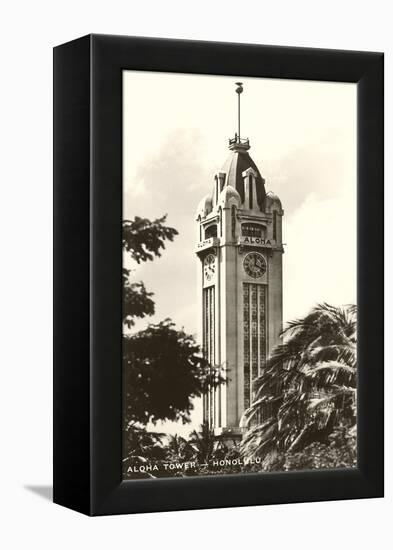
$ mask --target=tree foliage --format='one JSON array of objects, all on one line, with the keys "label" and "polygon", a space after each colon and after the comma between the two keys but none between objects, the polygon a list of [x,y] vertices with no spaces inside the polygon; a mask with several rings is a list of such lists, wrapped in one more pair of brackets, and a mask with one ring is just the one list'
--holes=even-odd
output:
[{"label": "tree foliage", "polygon": [[241,444],[242,455],[248,457],[259,456],[265,458],[265,465],[273,464],[279,454],[283,452],[288,453],[299,452],[312,443],[318,442],[327,444],[333,431],[338,428],[351,429],[356,423],[356,308],[352,306],[338,308],[325,304],[316,306],[306,317],[289,323],[283,334],[286,338],[285,342],[276,348],[268,362],[263,373],[256,381],[254,387],[254,400],[250,408],[245,412],[242,422],[248,430]]},{"label": "tree foliage", "polygon": [[173,241],[174,237],[178,234],[177,230],[171,227],[165,225],[167,215],[152,221],[146,218],[135,217],[134,220],[123,220],[123,236],[122,241],[124,250],[130,254],[133,260],[135,260],[138,264],[149,260],[152,261],[155,256],[161,256],[161,252],[165,247],[165,240]]},{"label": "tree foliage", "polygon": [[[216,475],[228,473],[238,473],[246,471],[258,471],[253,467],[241,465],[238,446],[227,446],[215,436],[213,432],[206,424],[202,424],[198,430],[194,430],[187,439],[178,435],[169,435],[148,431],[137,426],[131,426],[130,432],[129,445],[123,464],[123,475],[132,479],[140,478],[181,477],[200,475]],[[212,466],[212,460],[220,462],[217,466]],[[153,464],[155,466],[154,470],[146,467]],[[131,472],[127,470],[131,465]]]},{"label": "tree foliage", "polygon": [[[193,337],[182,330],[177,330],[174,323],[168,318],[158,323],[151,324],[144,330],[123,335],[123,385],[124,391],[123,408],[124,430],[124,468],[126,473],[130,464],[135,465],[143,465],[148,459],[159,463],[171,456],[194,457],[196,449],[181,438],[175,437],[165,444],[165,435],[146,430],[147,424],[170,420],[188,422],[190,413],[193,407],[192,400],[223,381],[220,370],[212,367],[203,357],[200,349]],[[144,218],[136,217],[131,221],[126,219],[123,224],[123,250],[137,264],[153,260],[161,255],[167,241],[172,241],[178,232],[173,228],[166,226],[166,215],[153,221]],[[132,281],[132,270],[123,268],[123,319],[130,329],[134,324],[135,319],[153,315],[155,310],[152,292],[147,291],[143,282]],[[147,471],[142,477],[151,476]]]},{"label": "tree foliage", "polygon": [[[152,261],[156,257],[161,256],[162,249],[165,249],[165,241],[172,241],[178,233],[176,229],[165,225],[166,221],[166,216],[151,221],[146,218],[136,217],[132,220],[124,220],[122,240],[123,249],[130,257],[134,261],[138,264],[148,261]],[[131,270],[123,268],[123,321],[129,328],[133,326],[135,317],[141,318],[153,315],[155,311],[154,302],[152,299],[153,293],[147,291],[143,282],[131,282],[130,278],[131,274]]]},{"label": "tree foliage", "polygon": [[279,452],[268,465],[268,470],[284,471],[316,469],[355,468],[357,463],[356,432],[356,425],[349,429],[343,426],[335,428],[324,443],[318,441],[312,443],[300,450],[289,452]]},{"label": "tree foliage", "polygon": [[155,312],[155,305],[152,299],[153,293],[147,291],[143,282],[133,282],[131,283],[127,277],[124,282],[123,289],[123,318],[124,322],[129,328],[134,325],[134,317],[143,318],[146,316],[152,316]]},{"label": "tree foliage", "polygon": [[188,440],[182,437],[177,434],[173,435],[167,435],[167,439],[165,447],[166,453],[166,460],[174,462],[182,462],[191,461],[194,459],[195,453],[194,449]]},{"label": "tree foliage", "polygon": [[187,423],[192,407],[192,399],[199,396],[207,389],[208,385],[212,386],[221,382],[220,372],[211,367],[207,361],[201,356],[199,347],[193,338],[182,330],[177,330],[174,324],[169,318],[157,324],[150,324],[147,329],[139,332],[123,339],[123,353],[124,385],[126,393],[124,414],[128,422],[138,422],[144,424],[161,420],[180,420]]},{"label": "tree foliage", "polygon": [[[166,457],[166,451],[162,444],[164,434],[145,430],[144,426],[139,426],[134,423],[128,423],[124,429],[125,435],[124,439],[123,460],[123,473],[126,475],[129,466],[138,467],[143,466],[152,461],[157,462],[163,461]],[[141,473],[137,472],[132,475],[133,478],[138,478],[155,477],[151,473],[145,472]]]}]

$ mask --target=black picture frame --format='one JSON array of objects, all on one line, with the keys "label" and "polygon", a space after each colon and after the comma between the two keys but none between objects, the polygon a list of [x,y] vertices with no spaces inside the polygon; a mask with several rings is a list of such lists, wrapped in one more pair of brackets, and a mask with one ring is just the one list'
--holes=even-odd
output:
[{"label": "black picture frame", "polygon": [[[383,108],[383,54],[379,53],[99,35],[89,35],[54,48],[54,502],[89,515],[113,514],[377,497],[383,496]],[[263,77],[357,83],[358,91],[358,392],[358,467],[353,469],[122,481],[121,383],[122,231],[122,73],[123,69],[169,72]]]}]

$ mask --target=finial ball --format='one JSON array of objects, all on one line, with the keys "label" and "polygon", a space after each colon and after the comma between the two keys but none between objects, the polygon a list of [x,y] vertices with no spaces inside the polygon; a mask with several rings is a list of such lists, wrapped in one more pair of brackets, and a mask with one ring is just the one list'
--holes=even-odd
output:
[{"label": "finial ball", "polygon": [[235,83],[237,87],[236,89],[236,93],[240,94],[244,91],[243,90],[242,82],[237,82]]}]

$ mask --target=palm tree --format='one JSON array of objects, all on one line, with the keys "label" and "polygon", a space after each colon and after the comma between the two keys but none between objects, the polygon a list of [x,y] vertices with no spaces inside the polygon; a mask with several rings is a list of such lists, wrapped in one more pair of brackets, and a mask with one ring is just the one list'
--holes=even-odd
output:
[{"label": "palm tree", "polygon": [[200,427],[200,431],[199,432],[195,430],[190,434],[189,443],[193,449],[194,453],[194,458],[199,464],[207,463],[215,454],[216,443],[216,439],[213,431],[209,427],[207,423],[203,423]]},{"label": "palm tree", "polygon": [[165,447],[167,460],[178,462],[187,461],[193,459],[194,450],[188,441],[179,435],[175,434],[176,435],[167,435],[167,441]]},{"label": "palm tree", "polygon": [[211,461],[221,461],[227,459],[231,462],[239,458],[239,450],[238,445],[234,442],[228,446],[220,437],[215,435],[213,430],[210,429],[207,423],[203,423],[200,427],[199,431],[194,430],[190,435],[188,443],[193,450],[193,459],[198,465],[197,471],[198,475],[206,475],[228,473],[237,473],[241,472],[241,468],[240,463],[231,463],[227,464],[213,465]]},{"label": "palm tree", "polygon": [[263,373],[254,384],[254,400],[249,409],[245,411],[241,424],[248,429],[241,444],[241,454],[246,457],[263,457],[266,468],[280,452],[296,452],[314,442],[325,442],[334,429],[341,427],[354,430],[356,422],[356,306],[334,307],[325,303],[316,306],[307,316],[289,323],[283,332],[284,343],[276,348],[268,361]]}]

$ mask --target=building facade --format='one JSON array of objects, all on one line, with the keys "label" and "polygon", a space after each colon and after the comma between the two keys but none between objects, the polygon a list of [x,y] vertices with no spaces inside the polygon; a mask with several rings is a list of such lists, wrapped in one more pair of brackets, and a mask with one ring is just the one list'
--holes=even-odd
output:
[{"label": "building facade", "polygon": [[251,404],[253,397],[253,381],[263,371],[267,358],[275,346],[280,343],[280,335],[282,328],[282,224],[283,210],[279,198],[272,193],[265,193],[265,182],[249,153],[250,144],[248,139],[240,139],[240,133],[229,141],[229,155],[221,171],[215,174],[212,192],[204,197],[199,204],[196,216],[197,226],[198,290],[200,309],[200,324],[205,356],[213,367],[220,368],[227,382],[210,389],[203,397],[203,409],[204,421],[219,435],[231,437],[241,437],[242,430],[239,425],[244,412]]}]

